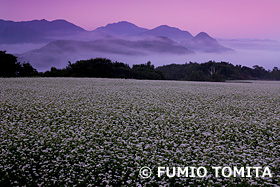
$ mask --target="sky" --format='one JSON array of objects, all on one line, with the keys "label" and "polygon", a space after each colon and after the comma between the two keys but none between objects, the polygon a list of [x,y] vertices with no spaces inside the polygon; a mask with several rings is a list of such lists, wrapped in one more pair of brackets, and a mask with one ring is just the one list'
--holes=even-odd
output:
[{"label": "sky", "polygon": [[272,39],[280,41],[280,0],[171,0],[91,0],[0,0],[0,19],[18,21],[27,21],[37,19],[46,19],[50,21],[57,19],[64,19],[88,30],[92,30],[98,27],[111,23],[122,21],[128,21],[133,23],[140,27],[151,29],[161,25],[167,25],[189,31],[191,34],[195,35],[202,31],[206,32],[216,38],[245,38]]}]

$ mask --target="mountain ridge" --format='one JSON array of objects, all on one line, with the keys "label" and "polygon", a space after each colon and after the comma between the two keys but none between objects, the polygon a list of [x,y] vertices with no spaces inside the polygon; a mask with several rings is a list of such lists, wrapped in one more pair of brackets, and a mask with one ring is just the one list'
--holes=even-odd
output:
[{"label": "mountain ridge", "polygon": [[54,35],[56,37],[68,35],[72,35],[76,34],[80,32],[86,32],[84,29],[74,24],[62,19],[50,21],[44,20],[46,19],[27,21],[16,22],[14,21],[7,21],[0,19],[0,43],[8,44],[23,43],[36,43],[49,42],[55,39],[51,39]]},{"label": "mountain ridge", "polygon": [[125,36],[128,35],[132,35],[139,34],[139,33],[147,31],[149,29],[139,27],[136,25],[132,23],[125,21],[120,21],[116,23],[110,23],[105,26],[99,27],[92,31],[92,32],[97,31],[105,32],[109,34],[117,35],[121,35]]},{"label": "mountain ridge", "polygon": [[232,52],[235,51],[231,49],[223,46],[215,39],[210,36],[205,32],[200,32],[192,39],[191,40],[182,42],[181,44],[185,47],[192,50],[197,51],[203,52],[214,53]]},{"label": "mountain ridge", "polygon": [[[71,34],[74,32],[86,33],[97,32],[104,32],[102,36],[107,36],[111,34],[113,36],[118,37],[130,35],[131,36],[164,36],[176,41],[179,41],[173,38],[185,36],[185,41],[194,38],[188,31],[181,30],[177,28],[166,25],[161,25],[152,29],[148,29],[140,27],[134,24],[127,21],[121,21],[114,23],[110,23],[105,26],[99,27],[91,31],[88,31],[72,23],[62,19],[59,19],[51,21],[47,21],[46,19],[27,21],[22,21],[18,22],[12,21],[8,21],[0,19],[0,38],[4,38],[4,37],[8,38],[14,36],[14,34],[18,34],[22,33],[24,37],[24,33],[30,32],[29,35],[45,37],[46,33],[50,33],[54,35],[58,33],[61,34],[61,31]],[[7,27],[12,24],[12,29]],[[4,41],[0,39],[0,43]],[[18,29],[22,32],[17,32]],[[14,40],[18,39],[16,36]],[[22,42],[21,41],[16,43]]]},{"label": "mountain ridge", "polygon": [[[148,29],[140,27],[132,23],[126,21],[122,21],[115,23],[111,23],[93,30],[88,31],[69,22],[64,20],[58,20],[48,21],[44,19],[38,20],[19,22],[8,21],[0,20],[0,43],[6,42],[10,44],[35,43],[33,44],[42,43],[41,47],[36,46],[37,50],[30,50],[21,52],[19,56],[25,61],[29,62],[37,68],[41,65],[37,63],[45,64],[48,69],[51,66],[55,66],[55,62],[60,63],[88,58],[93,58],[97,56],[109,56],[116,55],[127,58],[129,56],[138,55],[138,57],[148,55],[160,56],[177,55],[186,56],[199,52],[221,53],[231,51],[219,44],[216,40],[206,33],[201,33],[193,37],[188,31],[184,31],[177,28],[166,25],[161,25],[152,29]],[[3,24],[7,29],[2,28]],[[69,56],[74,58],[68,59]]]},{"label": "mountain ridge", "polygon": [[145,36],[164,36],[169,38],[175,41],[180,42],[185,40],[189,40],[193,38],[193,37],[188,31],[184,31],[174,27],[171,27],[167,25],[161,25],[145,32],[141,33],[140,34],[140,35]]}]

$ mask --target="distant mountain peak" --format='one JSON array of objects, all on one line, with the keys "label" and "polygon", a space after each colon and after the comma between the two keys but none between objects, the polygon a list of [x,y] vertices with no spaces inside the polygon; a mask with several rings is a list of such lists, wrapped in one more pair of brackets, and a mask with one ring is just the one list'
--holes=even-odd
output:
[{"label": "distant mountain peak", "polygon": [[45,19],[40,19],[42,20],[34,20],[36,21],[47,22],[51,22]]},{"label": "distant mountain peak", "polygon": [[187,31],[183,31],[177,28],[168,26],[169,25],[161,25],[153,29],[147,31],[143,33],[141,33],[141,35],[152,36],[162,36],[167,37],[177,42],[179,42],[183,40],[189,40],[193,38],[193,36]]},{"label": "distant mountain peak", "polygon": [[172,27],[167,25],[161,25],[157,27],[154,29],[159,28],[174,28],[176,27]]},{"label": "distant mountain peak", "polygon": [[69,22],[64,20],[60,20],[48,21],[45,18],[40,20],[24,21],[20,21],[20,22],[0,20],[0,43],[12,44],[13,43],[43,43],[47,42],[52,41],[56,38],[61,38],[67,36],[67,35],[72,36],[78,33],[86,32],[85,30]]},{"label": "distant mountain peak", "polygon": [[177,32],[177,34],[181,32],[182,33],[189,33],[187,34],[191,35],[188,31],[184,31],[179,29],[180,28],[173,27],[166,25],[161,25],[151,30],[152,31],[156,31],[160,32],[158,31],[165,32]]},{"label": "distant mountain peak", "polygon": [[137,27],[139,27],[134,24],[127,21],[121,21],[114,23],[110,23],[105,26],[105,27],[109,27],[124,26]]},{"label": "distant mountain peak", "polygon": [[193,39],[189,41],[184,43],[184,46],[190,49],[195,51],[212,52],[216,53],[233,51],[232,49],[228,48],[225,47],[219,44],[215,39],[210,36],[205,32],[200,32],[200,33],[196,35]]},{"label": "distant mountain peak", "polygon": [[161,29],[167,29],[174,30],[181,31],[181,30],[175,27],[173,27],[166,25],[161,25],[157,27],[152,30]]},{"label": "distant mountain peak", "polygon": [[206,32],[201,32],[194,37],[197,39],[206,39],[208,38],[211,39],[209,38],[213,39],[213,38],[209,36]]},{"label": "distant mountain peak", "polygon": [[119,21],[121,22],[107,24],[106,26],[100,27],[95,30],[99,31],[107,33],[105,34],[114,35],[135,35],[140,33],[143,32],[147,31],[147,29],[139,27],[136,25],[132,23],[125,21]]}]

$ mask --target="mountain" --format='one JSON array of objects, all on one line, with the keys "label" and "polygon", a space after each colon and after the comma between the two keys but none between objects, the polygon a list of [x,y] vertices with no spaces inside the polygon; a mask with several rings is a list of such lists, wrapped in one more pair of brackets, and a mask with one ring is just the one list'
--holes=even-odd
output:
[{"label": "mountain", "polygon": [[[228,51],[228,49],[222,46],[215,40],[205,33],[201,33],[194,37],[187,31],[184,31],[174,27],[163,25],[150,30],[139,27],[134,24],[124,21],[109,24],[103,27],[100,27],[92,31],[87,31],[82,28],[64,20],[60,20],[48,21],[44,19],[42,20],[38,20],[18,22],[0,20],[0,44],[25,44],[23,43],[33,44],[42,43],[42,45],[57,40],[69,40],[90,41],[105,38],[103,37],[110,36],[124,39],[135,40],[143,40],[150,37],[161,36],[168,38],[184,46],[184,47],[193,51],[220,52]],[[20,48],[20,46],[4,46],[10,49],[15,48]]]},{"label": "mountain", "polygon": [[141,28],[131,23],[124,21],[116,23],[109,24],[104,27],[100,27],[93,31],[97,34],[105,36],[112,36],[121,38],[132,39],[132,40],[139,39],[143,40],[143,39],[151,37],[160,36],[168,38],[184,46],[184,47],[193,51],[204,52],[220,53],[230,51],[234,51],[219,44],[214,38],[210,37],[207,33],[203,32],[199,33],[198,35],[194,37],[187,31],[183,31],[177,28],[166,25],[162,25],[153,29],[149,30],[147,29]]},{"label": "mountain", "polygon": [[60,20],[48,21],[44,19],[42,20],[25,21],[19,22],[0,20],[0,43],[3,44],[27,43],[40,43],[52,41],[55,39],[63,37],[68,36],[74,35],[82,32],[86,32],[84,29],[64,20]]},{"label": "mountain", "polygon": [[74,61],[98,57],[102,57],[125,61],[129,64],[135,63],[137,60],[141,63],[149,60],[153,60],[155,64],[161,64],[170,61],[182,59],[184,61],[193,59],[194,55],[189,55],[198,52],[203,52],[220,53],[230,51],[230,49],[222,46],[214,39],[205,33],[201,33],[194,37],[187,31],[165,25],[162,25],[151,30],[139,27],[135,24],[124,21],[109,24],[103,27],[100,27],[92,31],[87,31],[82,28],[64,20],[60,20],[48,21],[44,20],[38,20],[19,22],[0,20],[0,50],[8,50],[7,52],[14,54],[18,51],[19,60],[29,62],[40,71],[46,70],[53,66],[58,68],[62,68],[66,66],[68,61]]},{"label": "mountain", "polygon": [[201,32],[198,34],[192,39],[188,41],[180,43],[183,45],[183,46],[191,50],[205,52],[216,52],[214,53],[229,52],[234,50],[227,48],[219,44],[214,38],[210,37],[207,33],[203,32]]},{"label": "mountain", "polygon": [[120,21],[122,22],[113,23],[109,24],[104,27],[100,27],[94,30],[93,32],[97,32],[102,33],[105,35],[110,36],[115,36],[119,37],[126,36],[134,36],[138,34],[149,30],[144,28],[139,27],[134,24],[130,23],[126,21]]},{"label": "mountain", "polygon": [[162,25],[160,26],[150,30],[145,31],[147,32],[140,33],[140,36],[162,36],[167,37],[177,42],[187,41],[188,40],[193,39],[193,36],[187,31],[183,31],[177,28],[168,26],[166,25]]},{"label": "mountain", "polygon": [[117,38],[113,37],[104,37],[106,38],[99,39],[92,41],[85,41],[63,40],[55,41],[50,43],[39,49],[34,50],[18,55],[21,61],[29,61],[34,67],[40,71],[44,71],[53,67],[61,68],[66,66],[68,61],[75,61],[83,59],[88,59],[93,58],[97,56],[103,56],[107,57],[113,54],[115,55],[130,56],[143,56],[152,54],[156,54],[160,56],[162,54],[185,55],[190,54],[193,52],[173,41],[165,37],[153,37],[142,40],[135,41],[131,41]]}]

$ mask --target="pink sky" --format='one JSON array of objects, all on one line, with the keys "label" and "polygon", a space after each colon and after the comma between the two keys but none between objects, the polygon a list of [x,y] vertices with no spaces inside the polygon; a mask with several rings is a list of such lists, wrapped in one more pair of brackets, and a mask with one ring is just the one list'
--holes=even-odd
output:
[{"label": "pink sky", "polygon": [[205,31],[214,37],[225,38],[249,38],[272,39],[280,40],[280,0],[172,0],[104,0],[12,0],[0,0],[0,19],[19,21],[25,21],[37,19],[45,19],[49,20],[64,19],[88,30],[92,30],[97,27],[106,25],[106,24],[125,20],[133,23],[141,27],[149,28],[150,29],[163,24],[179,28],[183,30],[187,30],[195,35],[201,31]]}]

